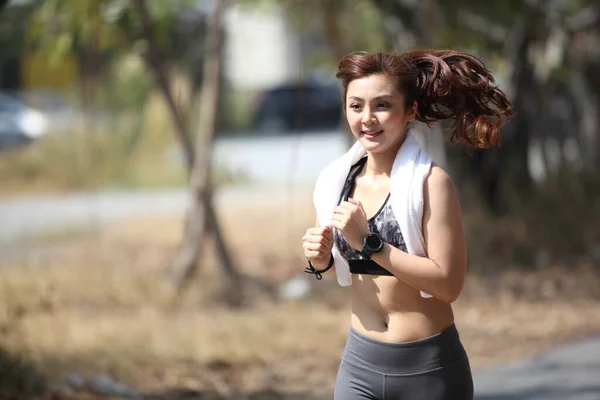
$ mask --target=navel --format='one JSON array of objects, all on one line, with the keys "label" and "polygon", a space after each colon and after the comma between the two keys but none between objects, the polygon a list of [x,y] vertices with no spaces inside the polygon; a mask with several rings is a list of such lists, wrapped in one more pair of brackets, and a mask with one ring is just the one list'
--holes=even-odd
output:
[{"label": "navel", "polygon": [[389,325],[389,316],[385,315],[382,315],[383,323],[383,327],[386,329],[388,329]]}]

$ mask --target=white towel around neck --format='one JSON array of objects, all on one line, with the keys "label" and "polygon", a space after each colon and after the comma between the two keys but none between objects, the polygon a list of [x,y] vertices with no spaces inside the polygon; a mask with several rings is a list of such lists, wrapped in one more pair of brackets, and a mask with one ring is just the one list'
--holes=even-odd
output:
[{"label": "white towel around neck", "polygon": [[[425,242],[422,231],[422,223],[424,199],[423,194],[423,184],[430,170],[432,162],[429,156],[423,150],[412,132],[408,130],[406,138],[398,151],[393,164],[390,180],[390,200],[393,211],[398,222],[409,254],[421,256],[426,256]],[[316,182],[313,199],[319,224],[321,226],[331,225],[332,216],[337,205],[346,179],[352,166],[366,154],[364,147],[357,141],[346,154],[335,160],[322,170]],[[347,260],[341,255],[335,243],[332,252],[334,257],[337,280],[341,286],[348,286],[352,284],[352,278]],[[428,298],[433,297],[421,290],[421,297]]]}]

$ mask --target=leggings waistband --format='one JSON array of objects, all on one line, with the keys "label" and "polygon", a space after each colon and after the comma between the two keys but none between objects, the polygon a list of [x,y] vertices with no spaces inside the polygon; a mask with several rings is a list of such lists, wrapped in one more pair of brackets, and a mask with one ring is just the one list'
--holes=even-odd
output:
[{"label": "leggings waistband", "polygon": [[395,343],[385,342],[370,338],[351,328],[342,359],[357,366],[369,369],[376,372],[393,375],[405,375],[416,374],[437,369],[461,360],[467,356],[460,339],[457,328],[453,323],[450,327],[430,337],[414,341]]}]

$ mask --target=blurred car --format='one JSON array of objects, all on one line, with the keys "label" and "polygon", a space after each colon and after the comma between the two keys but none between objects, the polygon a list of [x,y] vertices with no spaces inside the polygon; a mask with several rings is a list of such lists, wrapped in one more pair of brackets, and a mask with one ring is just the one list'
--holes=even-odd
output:
[{"label": "blurred car", "polygon": [[28,106],[22,101],[12,95],[0,92],[0,151],[6,151],[26,144],[36,139],[45,134],[48,128],[48,122],[46,117],[40,111]]},{"label": "blurred car", "polygon": [[289,83],[278,86],[265,91],[260,95],[254,115],[253,128],[265,133],[273,132],[281,133],[299,131],[324,130],[334,130],[339,128],[342,115],[342,104],[340,92],[336,85],[326,85],[314,82],[305,83]]},{"label": "blurred car", "polygon": [[30,108],[38,111],[44,115],[47,121],[47,128],[48,132],[52,132],[61,133],[71,129],[83,118],[81,112],[71,105],[62,94],[51,90],[35,89],[28,89],[15,92],[13,96]]},{"label": "blurred car", "polygon": [[61,134],[89,128],[91,126],[100,131],[105,130],[110,131],[114,126],[118,119],[118,115],[111,111],[99,108],[93,105],[84,108],[73,99],[69,99],[66,95],[54,90],[37,88],[22,90],[14,93],[14,97],[21,101],[30,108],[34,109],[42,113],[47,121],[47,133],[52,134]]}]

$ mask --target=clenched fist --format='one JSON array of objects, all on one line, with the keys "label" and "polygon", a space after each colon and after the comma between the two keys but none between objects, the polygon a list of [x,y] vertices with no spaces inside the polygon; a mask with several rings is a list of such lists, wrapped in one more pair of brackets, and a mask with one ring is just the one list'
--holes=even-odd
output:
[{"label": "clenched fist", "polygon": [[311,262],[315,269],[323,269],[328,266],[334,241],[333,232],[332,228],[329,225],[324,227],[316,227],[308,229],[302,239],[303,243],[304,254],[307,260]]},{"label": "clenched fist", "polygon": [[360,201],[349,198],[348,200],[341,203],[335,210],[332,220],[332,226],[336,228],[341,232],[348,243],[357,250],[362,250],[363,240],[365,236],[369,233],[368,221],[363,207]]}]

